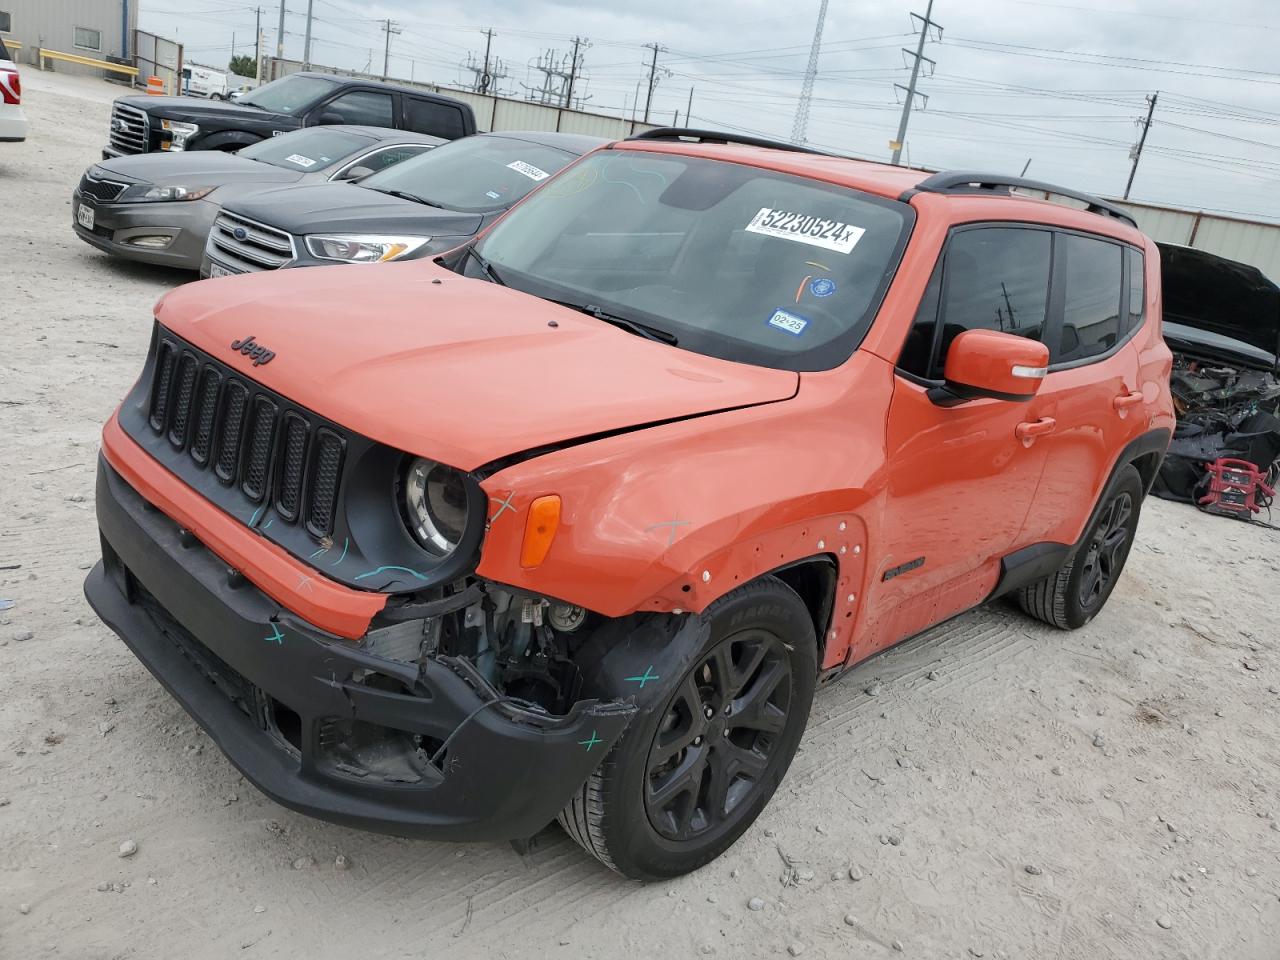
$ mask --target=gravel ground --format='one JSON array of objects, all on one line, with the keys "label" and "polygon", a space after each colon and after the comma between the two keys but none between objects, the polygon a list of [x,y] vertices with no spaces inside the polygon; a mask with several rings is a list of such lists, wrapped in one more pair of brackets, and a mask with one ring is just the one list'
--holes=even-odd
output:
[{"label": "gravel ground", "polygon": [[20,958],[431,957],[446,949],[461,957],[773,956],[966,958],[971,957],[1275,960],[1280,929],[1280,534],[1150,500],[1125,576],[1105,613],[1085,630],[1059,634],[1002,607],[970,613],[869,662],[820,694],[800,754],[766,814],[728,854],[699,873],[668,884],[638,886],[608,873],[553,829],[523,858],[504,845],[455,846],[376,837],[313,821],[279,808],[247,784],[84,603],[80,581],[98,554],[91,489],[99,427],[139,373],[157,297],[187,276],[110,261],[73,236],[68,194],[104,139],[114,86],[26,71],[23,78],[33,133],[26,145],[0,145],[0,330],[0,597],[15,603],[0,613],[0,958]]}]

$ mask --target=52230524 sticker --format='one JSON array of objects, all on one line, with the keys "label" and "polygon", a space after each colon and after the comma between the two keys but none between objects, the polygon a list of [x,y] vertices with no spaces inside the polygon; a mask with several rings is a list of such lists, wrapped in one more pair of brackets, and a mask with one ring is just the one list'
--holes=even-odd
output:
[{"label": "52230524 sticker", "polygon": [[839,221],[765,207],[760,209],[745,228],[749,232],[795,241],[827,249],[844,254],[850,253],[865,233],[866,229]]}]

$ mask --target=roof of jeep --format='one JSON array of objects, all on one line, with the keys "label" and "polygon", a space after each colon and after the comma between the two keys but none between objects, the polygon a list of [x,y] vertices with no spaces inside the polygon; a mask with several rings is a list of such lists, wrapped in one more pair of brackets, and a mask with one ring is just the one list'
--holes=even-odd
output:
[{"label": "roof of jeep", "polygon": [[790,151],[777,148],[733,143],[699,142],[647,139],[617,141],[612,148],[685,155],[742,163],[803,177],[835,183],[892,199],[896,199],[929,177],[929,173],[913,169],[825,154]]},{"label": "roof of jeep", "polygon": [[[894,200],[907,201],[916,189],[946,202],[954,212],[977,217],[1042,223],[1097,232],[1141,244],[1145,239],[1132,217],[1114,204],[1072,189],[1017,177],[965,172],[936,173],[820,152],[789,144],[718,132],[661,127],[612,144],[611,148],[676,154],[746,164],[796,176],[827,182]],[[1083,210],[1048,198],[1052,196],[1067,198],[1088,208]],[[1027,191],[1013,194],[1011,186]]]}]

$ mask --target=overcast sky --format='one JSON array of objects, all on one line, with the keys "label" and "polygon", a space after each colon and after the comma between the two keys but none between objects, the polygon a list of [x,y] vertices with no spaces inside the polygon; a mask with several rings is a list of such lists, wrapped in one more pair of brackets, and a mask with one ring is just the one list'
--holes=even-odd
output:
[{"label": "overcast sky", "polygon": [[[933,17],[945,30],[925,47],[937,70],[922,70],[921,93],[907,133],[907,158],[916,165],[1018,173],[1029,159],[1028,175],[1110,196],[1122,195],[1148,94],[1161,92],[1131,197],[1147,201],[1280,221],[1280,3],[1275,0],[1013,0],[934,0]],[[549,49],[566,59],[575,35],[591,41],[583,56],[587,110],[626,115],[647,77],[648,42],[663,45],[651,119],[668,123],[679,109],[682,123],[692,87],[694,124],[790,138],[820,0],[789,0],[789,14],[766,0],[649,0],[645,3],[505,0],[314,0],[313,62],[381,72],[384,36],[379,20],[390,16],[404,30],[392,39],[390,75],[455,85],[474,79],[461,64],[484,53],[483,28],[494,29],[493,50],[511,75],[499,84],[518,97],[542,81],[530,64]],[[815,146],[887,161],[909,69],[902,47],[916,47],[910,12],[924,13],[927,0],[881,0],[857,3],[836,1],[828,11],[806,139]],[[252,53],[255,4],[232,0],[142,0],[139,26],[186,43],[188,60],[222,66],[230,55],[233,30],[239,53]],[[287,0],[285,56],[301,59],[306,0]],[[269,49],[274,51],[280,0],[263,0],[262,21]]]}]

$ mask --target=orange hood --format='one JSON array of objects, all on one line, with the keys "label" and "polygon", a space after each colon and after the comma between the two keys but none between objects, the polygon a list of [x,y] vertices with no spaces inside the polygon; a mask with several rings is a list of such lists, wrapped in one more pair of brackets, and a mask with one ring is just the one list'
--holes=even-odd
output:
[{"label": "orange hood", "polygon": [[[551,444],[642,425],[790,398],[798,391],[798,374],[705,357],[635,336],[589,316],[489,282],[463,278],[428,262],[287,270],[192,283],[165,296],[156,307],[156,319],[173,332],[300,405],[389,446],[469,470],[508,455]],[[255,355],[233,350],[230,344],[249,338],[275,356],[255,367]]]}]

